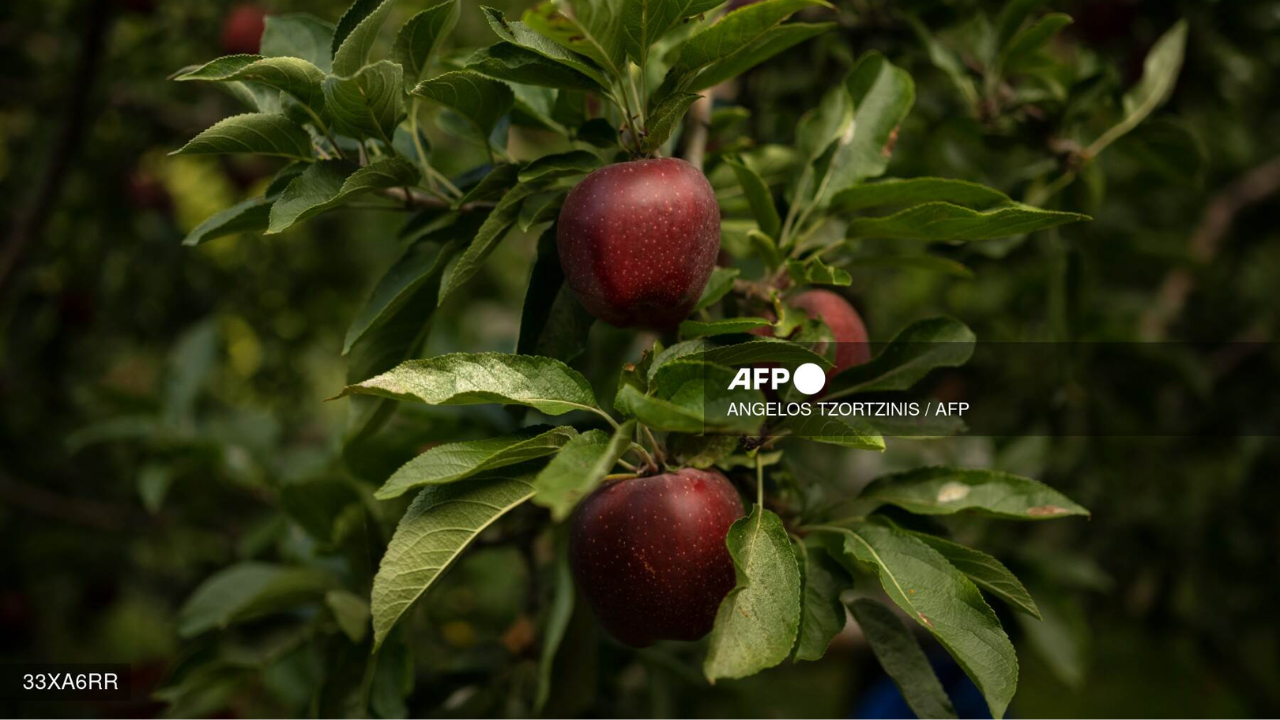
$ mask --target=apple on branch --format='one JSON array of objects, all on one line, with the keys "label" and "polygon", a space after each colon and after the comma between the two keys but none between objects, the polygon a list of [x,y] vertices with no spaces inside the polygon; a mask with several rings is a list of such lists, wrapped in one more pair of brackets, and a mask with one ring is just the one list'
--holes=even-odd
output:
[{"label": "apple on branch", "polygon": [[685,468],[672,473],[616,481],[600,487],[579,504],[571,521],[570,556],[575,580],[605,629],[621,643],[643,648],[658,640],[696,640],[711,631],[720,603],[736,584],[736,572],[725,542],[730,526],[744,514],[742,501],[732,484],[719,472]]},{"label": "apple on branch", "polygon": [[720,245],[720,213],[714,191],[701,171],[682,159],[666,158],[617,163],[592,172],[570,192],[560,212],[557,233],[558,252],[567,281],[589,313],[615,326],[668,329],[676,326],[692,312],[714,268]]}]

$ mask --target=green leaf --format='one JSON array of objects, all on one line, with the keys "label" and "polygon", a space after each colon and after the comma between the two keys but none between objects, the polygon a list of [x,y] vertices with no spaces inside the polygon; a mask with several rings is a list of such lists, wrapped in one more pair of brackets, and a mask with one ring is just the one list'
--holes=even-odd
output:
[{"label": "green leaf", "polygon": [[622,26],[622,40],[627,53],[641,68],[645,67],[650,49],[658,39],[678,26],[683,20],[703,13],[723,4],[726,0],[630,0],[624,4]]},{"label": "green leaf", "polygon": [[197,81],[228,82],[233,81],[252,82],[279,90],[288,94],[316,114],[324,112],[323,72],[308,61],[290,57],[265,58],[257,55],[234,55],[220,58],[176,77],[176,81]]},{"label": "green leaf", "polygon": [[654,429],[695,434],[719,430],[748,433],[755,431],[761,423],[762,417],[734,413],[733,409],[739,404],[764,402],[760,391],[742,388],[729,389],[736,372],[730,368],[699,361],[681,359],[666,363],[656,370],[650,383],[651,396],[630,384],[620,387],[615,404],[619,410]]},{"label": "green leaf", "polygon": [[563,153],[547,155],[533,161],[519,172],[518,177],[519,182],[524,183],[549,180],[586,174],[600,167],[600,158],[594,153],[582,150],[576,150]]},{"label": "green leaf", "polygon": [[286,114],[281,93],[275,89],[262,86],[255,83],[248,83],[236,81],[218,83],[217,87],[225,91],[252,112],[276,115]]},{"label": "green leaf", "polygon": [[835,86],[824,94],[818,106],[804,113],[799,120],[796,133],[796,145],[802,157],[807,159],[806,170],[824,154],[833,143],[852,133],[854,128],[853,104],[847,88],[843,83]]},{"label": "green leaf", "polygon": [[517,353],[546,356],[569,362],[585,352],[595,318],[588,313],[565,283],[556,244],[556,228],[553,223],[543,234],[538,243],[537,254],[523,304],[517,348]]},{"label": "green leaf", "polygon": [[475,202],[494,200],[502,198],[516,184],[520,166],[513,163],[500,163],[493,166],[491,170],[473,187],[466,191],[462,198],[455,203],[455,208]]},{"label": "green leaf", "polygon": [[869,362],[849,368],[828,380],[827,400],[862,392],[873,392],[908,389],[932,370],[939,367],[956,367],[964,364],[971,357],[976,339],[972,332],[961,322],[948,318],[933,318],[916,322],[899,332],[881,352]]},{"label": "green leaf", "polygon": [[482,7],[489,25],[500,38],[507,42],[535,53],[553,62],[582,74],[591,79],[596,85],[593,89],[602,90],[612,85],[602,73],[600,67],[589,59],[567,49],[538,33],[523,22],[517,21],[507,21],[501,11],[488,7]]},{"label": "green leaf", "polygon": [[[418,352],[426,338],[436,309],[440,277],[440,273],[429,273],[426,282],[411,294],[401,307],[371,330],[353,348],[348,358],[347,383],[356,383],[385,372]],[[343,454],[358,453],[365,442],[395,412],[396,404],[393,400],[370,397],[355,397],[350,401],[348,429]],[[446,263],[458,246],[458,234],[473,226],[459,221],[434,230],[429,227],[419,232],[420,240],[440,247],[440,263]]]},{"label": "green leaf", "polygon": [[249,153],[283,157],[297,160],[310,161],[314,159],[311,138],[303,128],[283,115],[263,113],[248,113],[225,118],[196,136],[180,149],[169,154],[174,155],[195,155]]},{"label": "green leaf", "polygon": [[655,354],[661,345],[656,342],[653,348],[643,351],[639,363],[625,363],[619,373],[618,386],[613,403],[614,408],[621,412],[622,405],[620,398],[623,389],[629,386],[643,395],[649,391],[649,371],[654,362]]},{"label": "green leaf", "polygon": [[707,469],[736,451],[740,443],[741,437],[733,435],[694,435],[678,433],[670,433],[667,437],[667,444],[671,453],[682,465],[703,469]]},{"label": "green leaf", "polygon": [[572,617],[576,594],[570,566],[567,544],[563,540],[558,544],[554,569],[554,580],[555,584],[551,603],[542,637],[542,645],[539,663],[537,688],[535,692],[534,709],[535,714],[541,715],[550,696],[552,674],[556,655]]},{"label": "green leaf", "polygon": [[740,270],[736,268],[716,267],[712,272],[705,289],[693,312],[700,311],[714,304],[720,300],[732,290],[735,279],[739,276]]},{"label": "green leaf", "polygon": [[483,139],[487,139],[494,129],[500,118],[509,112],[514,102],[514,94],[506,84],[469,71],[456,71],[443,74],[422,82],[412,91],[413,95],[428,99],[455,110],[476,127]]},{"label": "green leaf", "polygon": [[[1147,169],[1158,173],[1172,181],[1182,183],[1195,183],[1199,181],[1207,164],[1206,150],[1197,136],[1180,123],[1161,118],[1145,123],[1129,136],[1122,147],[1127,154],[1136,159]],[[1098,163],[1090,163],[1082,172],[1082,179],[1092,187],[1094,197],[1100,199],[1105,190],[1105,176]]]},{"label": "green leaf", "polygon": [[895,66],[878,53],[872,51],[860,60],[845,82],[853,104],[854,120],[851,130],[838,139],[835,151],[815,199],[819,206],[826,206],[833,196],[863,180],[883,174],[888,165],[898,128],[912,107],[915,95],[914,82],[906,71]]},{"label": "green leaf", "polygon": [[1005,48],[1010,41],[1030,16],[1044,4],[1047,0],[1008,0],[1002,8],[996,19],[996,31],[995,46],[997,50]]},{"label": "green leaf", "polygon": [[332,45],[333,55],[333,74],[345,76],[357,73],[366,64],[381,27],[394,4],[394,0],[356,0],[340,19],[335,31]]},{"label": "green leaf", "polygon": [[530,406],[548,415],[558,415],[577,410],[591,410],[597,408],[593,391],[583,376],[560,361],[547,358],[496,353],[454,353],[431,358],[408,360],[389,371],[363,382],[347,387],[338,397],[363,394],[436,405],[511,404]]},{"label": "green leaf", "polygon": [[710,342],[704,339],[694,339],[679,342],[664,349],[655,345],[652,355],[647,364],[640,364],[636,368],[645,370],[642,374],[646,387],[651,384],[658,370],[667,363],[682,358],[697,360],[703,352],[714,347]]},{"label": "green leaf", "polygon": [[1001,62],[1004,69],[1015,71],[1026,66],[1035,54],[1061,30],[1072,23],[1072,17],[1061,13],[1054,13],[1045,16],[1029,27],[1017,34],[1003,50]]},{"label": "green leaf", "polygon": [[379,281],[368,300],[358,313],[348,329],[344,343],[343,354],[348,354],[355,345],[370,332],[382,326],[410,301],[422,287],[441,273],[452,254],[453,245],[432,242],[417,244],[410,248],[387,272]]},{"label": "green leaf", "polygon": [[773,28],[798,10],[817,5],[830,6],[821,0],[763,0],[730,12],[710,27],[688,38],[673,51],[678,54],[672,69],[676,72],[688,74],[729,56],[763,38]]},{"label": "green leaf", "polygon": [[728,157],[724,160],[732,169],[748,200],[752,214],[756,220],[760,231],[772,238],[778,239],[782,223],[770,190],[765,180],[740,157]]},{"label": "green leaf", "polygon": [[701,96],[692,93],[676,92],[667,95],[660,100],[655,107],[651,108],[646,119],[646,133],[643,139],[643,149],[648,152],[654,152],[663,146],[678,126],[687,111]]},{"label": "green leaf", "polygon": [[369,631],[371,614],[368,602],[351,592],[341,589],[328,591],[325,595],[325,602],[342,632],[354,643],[361,644]]},{"label": "green leaf", "polygon": [[918,718],[956,718],[957,714],[916,638],[893,612],[874,600],[859,598],[848,605],[879,662],[901,692],[905,701]]},{"label": "green leaf", "polygon": [[585,119],[585,115],[572,113],[571,111],[585,108],[585,97],[576,91],[566,90],[562,92],[545,86],[518,84],[511,85],[515,98],[510,120],[511,125],[538,130],[547,130],[569,137],[573,132],[572,128]]},{"label": "green leaf", "polygon": [[1121,121],[1107,131],[1088,148],[1095,156],[1115,140],[1131,131],[1168,99],[1174,88],[1183,63],[1188,25],[1186,20],[1180,20],[1156,42],[1144,60],[1143,78],[1123,98],[1123,116]]},{"label": "green leaf", "polygon": [[371,608],[373,616],[375,650],[380,646],[401,616],[420,598],[473,540],[500,517],[532,496],[534,490],[527,477],[503,477],[426,488],[415,499],[400,521],[383,557],[373,584]]},{"label": "green leaf", "polygon": [[567,193],[561,189],[547,192],[541,192],[529,197],[522,204],[518,221],[518,225],[522,232],[528,232],[535,228],[539,228],[547,224],[554,224],[557,220]]},{"label": "green leaf", "polygon": [[912,28],[925,48],[933,65],[945,74],[956,88],[972,114],[980,103],[980,97],[972,76],[957,53],[937,40],[926,25],[914,16],[905,14],[904,18]]},{"label": "green leaf", "polygon": [[571,15],[559,11],[563,1],[547,0],[524,12],[523,21],[528,27],[570,51],[591,59],[620,81],[624,78],[626,57],[622,39],[622,0],[574,0]]},{"label": "green leaf", "polygon": [[568,65],[557,62],[533,51],[508,42],[501,42],[492,46],[478,50],[467,61],[467,69],[504,81],[535,86],[588,91],[600,91],[600,85],[588,75]]},{"label": "green leaf", "polygon": [[708,362],[735,367],[764,362],[775,362],[787,365],[796,365],[804,363],[813,363],[829,371],[833,366],[832,362],[826,358],[799,344],[772,338],[762,338],[758,340],[706,349],[700,353],[700,358]]},{"label": "green leaf", "polygon": [[485,471],[509,466],[557,453],[578,435],[572,427],[559,427],[533,426],[511,435],[439,445],[419,455],[397,470],[375,494],[377,499],[388,500],[425,485],[441,485],[466,479]]},{"label": "green leaf", "polygon": [[927,254],[912,255],[859,256],[852,259],[851,265],[857,268],[868,267],[881,267],[922,270],[940,273],[954,277],[968,279],[975,277],[974,272],[968,267],[956,261],[950,259]]},{"label": "green leaf", "polygon": [[272,201],[262,197],[256,197],[244,201],[212,215],[191,231],[183,240],[184,246],[195,246],[207,241],[230,235],[249,232],[263,232],[268,227]]},{"label": "green leaf", "polygon": [[780,517],[756,504],[749,515],[736,521],[730,529],[726,541],[737,573],[737,585],[720,604],[703,668],[707,679],[713,683],[718,679],[746,677],[778,664],[789,656],[796,639],[800,622],[800,574],[788,534]]},{"label": "green leaf", "polygon": [[1060,681],[1073,690],[1082,687],[1087,677],[1092,654],[1090,644],[1096,633],[1090,628],[1088,617],[1077,594],[1064,592],[1061,587],[1039,589],[1038,593],[1044,598],[1041,608],[1043,619],[1034,619],[1020,613],[1014,617],[1022,629],[1025,643]]},{"label": "green leaf", "polygon": [[179,612],[178,633],[181,638],[190,638],[212,629],[224,629],[232,624],[319,599],[327,589],[334,585],[334,579],[326,573],[307,568],[291,567],[246,561],[223,569],[206,579],[190,596]]},{"label": "green leaf", "polygon": [[171,465],[156,464],[146,464],[137,472],[136,485],[139,497],[148,513],[154,515],[160,511],[174,479],[174,469]]},{"label": "green leaf", "polygon": [[521,204],[525,198],[535,192],[536,187],[530,184],[520,184],[505,194],[477,231],[476,236],[466,248],[458,261],[447,268],[441,286],[439,299],[441,303],[475,275],[492,252],[518,219]]},{"label": "green leaf", "polygon": [[988,554],[930,534],[908,531],[944,556],[952,565],[965,574],[979,587],[998,597],[1016,609],[1039,620],[1042,616],[1030,594],[1014,574],[997,559]]},{"label": "green leaf", "polygon": [[1091,218],[1081,214],[1046,210],[1018,203],[983,211],[974,210],[945,202],[930,202],[906,209],[886,217],[865,217],[852,219],[846,231],[849,238],[871,237],[893,239],[941,241],[967,241],[996,239],[1033,232]]},{"label": "green leaf", "polygon": [[402,80],[403,69],[396,63],[384,60],[361,68],[352,75],[332,75],[326,78],[324,89],[328,109],[339,125],[348,132],[381,140],[389,145],[397,127],[406,116]]},{"label": "green leaf", "polygon": [[832,210],[850,211],[886,205],[916,205],[929,202],[940,201],[973,208],[982,209],[1014,203],[1007,195],[992,188],[962,180],[946,178],[920,177],[909,179],[893,179],[855,185],[836,194],[831,201]]},{"label": "green leaf", "polygon": [[268,234],[279,233],[296,223],[340,206],[357,197],[371,192],[415,184],[418,180],[418,172],[415,166],[402,158],[395,156],[381,159],[369,165],[355,168],[345,161],[332,160],[315,163],[289,184],[281,196],[271,207]]},{"label": "green leaf", "polygon": [[290,519],[294,521],[311,536],[325,544],[336,544],[341,538],[344,523],[343,518],[354,512],[358,518],[363,516],[362,493],[358,491],[347,480],[319,478],[313,480],[289,482],[279,489],[278,505]]},{"label": "green leaf", "polygon": [[699,91],[713,87],[738,76],[792,47],[837,27],[835,23],[797,23],[778,25],[768,30],[748,45],[725,57],[717,59],[705,67],[684,86],[686,90]]},{"label": "green leaf", "polygon": [[332,71],[332,47],[335,28],[333,24],[307,13],[293,13],[281,15],[268,15],[265,19],[265,25],[260,44],[261,55],[271,57],[293,57],[306,60],[326,74]]},{"label": "green leaf", "polygon": [[852,282],[852,278],[848,272],[840,268],[829,266],[823,263],[819,257],[814,256],[804,260],[787,260],[788,275],[796,285],[820,285],[849,286]]},{"label": "green leaf", "polygon": [[1089,516],[1088,511],[1052,488],[1031,479],[993,470],[940,467],[927,467],[880,477],[868,485],[859,496],[859,500],[893,505],[913,513],[927,515],[946,515],[964,512],[1005,519],[1044,520],[1074,515]]},{"label": "green leaf", "polygon": [[169,353],[161,396],[163,405],[160,420],[170,428],[183,424],[190,424],[195,413],[196,403],[209,376],[217,365],[220,341],[217,327],[210,319],[193,324],[179,336]]},{"label": "green leaf", "polygon": [[974,584],[937,552],[921,541],[903,532],[882,526],[864,524],[843,532],[845,554],[875,568],[887,595],[914,620],[935,636],[982,692],[994,717],[1001,719],[1016,689],[1018,666],[1015,652],[997,617]]},{"label": "green leaf", "polygon": [[841,593],[852,586],[852,580],[842,566],[831,558],[819,544],[796,543],[795,548],[803,585],[800,621],[793,655],[795,660],[815,661],[821,659],[833,638],[845,627],[847,619],[845,608],[840,599]]},{"label": "green leaf", "polygon": [[828,416],[812,414],[808,416],[799,415],[788,417],[771,432],[772,435],[786,435],[810,441],[852,448],[878,451],[882,451],[886,448],[883,439],[877,429],[861,418]]},{"label": "green leaf", "polygon": [[578,502],[592,491],[614,467],[630,445],[635,431],[635,421],[628,421],[615,430],[612,436],[600,430],[590,430],[570,440],[538,474],[533,483],[536,491],[533,502],[549,509],[556,522],[566,519]]},{"label": "green leaf", "polygon": [[739,317],[708,321],[687,320],[682,322],[679,327],[679,332],[682,337],[690,338],[742,333],[758,328],[770,325],[771,321],[764,318],[754,317]]},{"label": "green leaf", "polygon": [[453,30],[460,14],[460,0],[447,0],[441,3],[433,6],[414,15],[403,25],[397,35],[392,51],[392,58],[402,66],[405,80],[410,84],[417,83],[428,66],[435,51],[443,38],[447,37]]}]

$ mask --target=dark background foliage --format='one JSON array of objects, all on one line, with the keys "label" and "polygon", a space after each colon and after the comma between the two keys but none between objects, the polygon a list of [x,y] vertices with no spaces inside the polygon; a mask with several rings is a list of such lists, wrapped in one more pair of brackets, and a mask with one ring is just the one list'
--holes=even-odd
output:
[{"label": "dark background foliage", "polygon": [[[262,190],[276,166],[258,159],[169,158],[166,153],[231,111],[232,100],[207,88],[167,82],[169,73],[219,55],[225,2],[53,0],[0,4],[0,199],[5,223],[0,270],[0,661],[130,662],[140,688],[129,706],[26,705],[29,714],[256,715],[348,712],[355,691],[376,715],[518,715],[529,711],[549,539],[475,551],[435,589],[423,629],[394,648],[385,667],[366,666],[367,651],[333,631],[299,635],[300,617],[276,617],[216,639],[178,640],[178,609],[201,580],[238,559],[360,569],[400,508],[375,511],[354,551],[317,507],[323,482],[375,488],[404,449],[376,448],[354,463],[341,457],[345,407],[322,401],[345,385],[344,328],[394,254],[400,215],[356,210],[327,215],[275,237],[243,235],[184,249],[182,236],[211,213]],[[1151,122],[1119,142],[1053,202],[1096,220],[1039,234],[1016,248],[976,244],[946,251],[973,270],[974,278],[854,265],[849,292],[877,341],[913,319],[943,312],[965,321],[982,341],[1272,341],[1279,318],[1280,241],[1274,220],[1280,205],[1280,2],[1051,2],[1076,19],[1054,48],[1065,57],[1102,64],[1098,93],[1076,108],[972,107],[930,61],[906,12],[955,47],[965,47],[967,22],[999,5],[961,0],[846,0],[837,31],[797,47],[741,79],[735,102],[753,110],[744,134],[760,143],[792,143],[797,119],[862,51],[879,50],[915,77],[918,101],[899,138],[888,176],[958,176],[1020,195],[1033,169],[1071,161],[1060,131],[1065,115],[1103,110],[1141,74],[1141,60],[1156,38],[1182,17],[1190,23],[1186,60],[1173,97]],[[1065,433],[894,445],[882,458],[813,451],[792,467],[856,488],[880,470],[932,461],[993,466],[1036,476],[1092,509],[1092,521],[1038,526],[967,523],[960,530],[1025,576],[1046,617],[1040,624],[1005,619],[1023,664],[1014,715],[1266,716],[1280,712],[1276,489],[1280,458],[1274,438],[1248,435],[1237,421],[1248,397],[1215,398],[1215,379],[1240,366],[1274,378],[1280,359],[1268,344],[1226,360],[1164,345],[1169,372],[1120,382],[1085,361],[1060,392],[1104,393],[1117,413],[1198,413],[1191,437],[1109,438]],[[549,707],[567,715],[845,715],[885,712],[886,680],[858,636],[841,636],[820,664],[784,667],[708,689],[687,656],[664,648],[635,654],[596,640],[590,618],[574,615]],[[429,351],[512,349],[533,237],[506,241],[475,281],[439,309]],[[485,433],[486,414],[408,409],[385,441],[410,447]],[[607,356],[611,375],[626,336],[597,324],[583,368]],[[452,46],[477,47],[493,41],[475,7],[467,3]],[[337,17],[346,3],[277,0],[268,9]],[[539,135],[521,130],[511,138],[515,157],[540,155]],[[442,163],[449,172],[475,164],[464,148]],[[1161,289],[1187,283],[1184,305]],[[512,13],[526,3],[491,0]]]}]

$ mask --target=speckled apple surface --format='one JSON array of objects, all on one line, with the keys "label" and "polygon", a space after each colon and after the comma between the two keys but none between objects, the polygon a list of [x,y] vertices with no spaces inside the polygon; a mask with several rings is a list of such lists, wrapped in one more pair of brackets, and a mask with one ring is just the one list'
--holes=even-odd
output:
[{"label": "speckled apple surface", "polygon": [[730,525],[745,514],[741,499],[729,481],[720,472],[683,469],[675,473],[617,481],[596,490],[579,504],[571,520],[570,557],[576,582],[605,629],[619,641],[635,647],[645,647],[658,640],[696,640],[711,631],[720,602],[736,584],[736,574],[725,541]]},{"label": "speckled apple surface", "polygon": [[701,171],[683,160],[668,158],[617,163],[592,172],[570,192],[560,212],[557,233],[558,252],[567,282],[591,314],[618,327],[647,327],[661,329],[673,327],[689,315],[704,289],[715,264],[720,244],[720,214],[714,191]]}]

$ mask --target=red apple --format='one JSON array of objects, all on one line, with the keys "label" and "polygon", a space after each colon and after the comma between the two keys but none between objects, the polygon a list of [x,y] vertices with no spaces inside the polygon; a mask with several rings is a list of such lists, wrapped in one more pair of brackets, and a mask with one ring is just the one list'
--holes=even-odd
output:
[{"label": "red apple", "polygon": [[224,20],[221,35],[221,44],[223,52],[227,54],[257,54],[260,49],[260,41],[265,25],[265,11],[260,6],[252,4],[243,4],[233,7]]},{"label": "red apple", "polygon": [[688,316],[699,298],[715,265],[720,243],[719,207],[712,187],[700,170],[683,160],[668,158],[617,163],[592,172],[570,192],[560,212],[557,234],[559,255],[567,282],[591,314],[618,327],[672,328]]},{"label": "red apple", "polygon": [[741,499],[729,481],[719,472],[685,468],[673,473],[618,481],[599,488],[580,503],[571,521],[570,556],[576,582],[605,629],[621,642],[636,647],[646,647],[658,640],[696,640],[711,631],[720,602],[736,584],[736,574],[725,540],[731,524],[745,514]]},{"label": "red apple", "polygon": [[788,300],[788,304],[804,311],[810,319],[820,319],[830,328],[837,344],[834,362],[835,366],[829,374],[834,375],[850,367],[867,362],[870,358],[870,349],[865,325],[854,307],[838,294],[826,290],[816,289],[803,292]]}]

